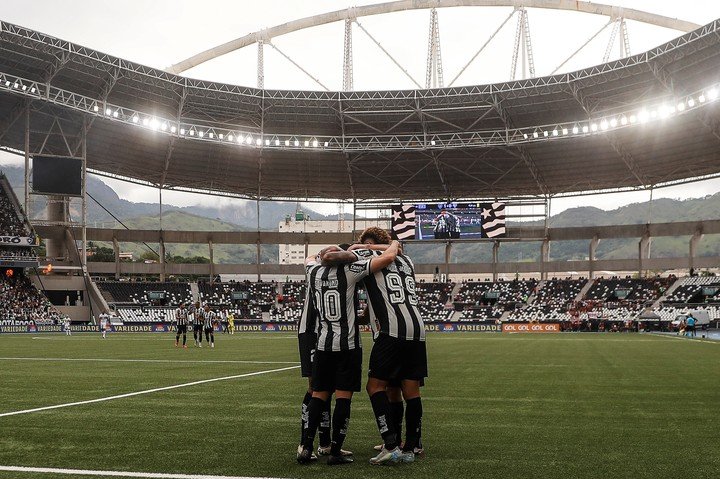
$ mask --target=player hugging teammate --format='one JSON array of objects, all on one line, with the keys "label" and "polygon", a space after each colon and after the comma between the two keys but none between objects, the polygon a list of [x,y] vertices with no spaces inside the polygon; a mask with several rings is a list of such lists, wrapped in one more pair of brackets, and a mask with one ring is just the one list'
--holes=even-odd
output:
[{"label": "player hugging teammate", "polygon": [[[312,361],[312,398],[309,403],[302,444],[298,451],[297,462],[304,463],[311,461],[313,440],[325,402],[335,389],[336,405],[333,420],[332,450],[328,464],[345,464],[352,461],[339,452],[347,430],[352,392],[359,390],[359,377],[362,359],[356,314],[355,286],[361,283],[367,291],[370,320],[375,342],[371,354],[366,389],[369,394],[377,426],[383,440],[377,455],[370,460],[371,464],[392,464],[400,462],[413,462],[416,454],[422,453],[421,437],[422,407],[420,388],[427,374],[427,360],[424,324],[418,308],[413,264],[409,258],[401,253],[397,241],[390,242],[388,233],[378,228],[368,228],[360,238],[366,245],[354,245],[344,250],[338,247],[325,248],[317,258],[308,258],[306,262],[308,292],[305,308],[314,307],[319,319],[317,351]],[[406,440],[402,444],[400,435],[404,408],[406,423]],[[301,360],[303,355],[303,345],[301,339]]]}]

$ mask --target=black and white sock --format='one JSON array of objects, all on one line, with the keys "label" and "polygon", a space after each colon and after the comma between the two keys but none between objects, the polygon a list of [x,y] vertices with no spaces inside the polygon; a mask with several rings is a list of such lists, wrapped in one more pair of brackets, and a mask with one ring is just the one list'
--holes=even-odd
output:
[{"label": "black and white sock", "polygon": [[308,426],[308,407],[311,400],[312,396],[310,392],[306,392],[302,402],[301,411],[301,431],[300,440],[299,444],[303,444]]},{"label": "black and white sock", "polygon": [[322,447],[327,447],[331,445],[331,404],[332,398],[330,397],[325,403],[323,408],[318,432],[319,440],[319,445]]},{"label": "black and white sock", "polygon": [[315,397],[313,397],[310,402],[308,408],[308,426],[303,443],[304,448],[312,451],[316,432],[321,418],[323,406],[325,401]]},{"label": "black and white sock", "polygon": [[407,425],[406,440],[403,450],[406,451],[413,451],[415,447],[419,444],[419,440],[421,435],[422,419],[423,410],[422,409],[422,402],[420,396],[407,401],[406,414],[406,427]]},{"label": "black and white sock", "polygon": [[341,453],[341,449],[348,431],[351,408],[351,400],[344,398],[337,398],[335,404],[335,408],[332,420],[333,429],[332,432],[332,437],[331,454],[338,457]]},{"label": "black and white sock", "polygon": [[397,436],[390,412],[390,404],[385,391],[374,393],[370,398],[372,407],[375,417],[378,429],[383,439],[386,448],[389,450],[395,449],[398,445],[398,441]]},{"label": "black and white sock", "polygon": [[403,422],[404,416],[404,404],[401,400],[400,402],[389,402],[391,416],[395,429],[398,440],[401,441],[402,437]]}]

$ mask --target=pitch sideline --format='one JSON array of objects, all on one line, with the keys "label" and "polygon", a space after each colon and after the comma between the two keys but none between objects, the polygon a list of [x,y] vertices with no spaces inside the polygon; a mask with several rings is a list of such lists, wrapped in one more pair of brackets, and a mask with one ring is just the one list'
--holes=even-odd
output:
[{"label": "pitch sideline", "polygon": [[117,471],[92,470],[36,467],[12,466],[0,466],[0,471],[34,473],[43,473],[73,475],[123,477],[129,477],[159,479],[279,479],[281,478],[237,476],[211,475],[176,474],[170,473],[161,473],[139,472]]},{"label": "pitch sideline", "polygon": [[[156,388],[95,399],[42,407],[5,413],[0,413],[0,418],[4,417],[56,409],[74,406],[96,403],[159,392],[208,383],[248,377],[290,370],[299,368],[299,365],[282,368],[260,371],[197,381]],[[150,476],[153,477],[162,477],[160,476]],[[146,476],[137,476],[141,478]]]}]

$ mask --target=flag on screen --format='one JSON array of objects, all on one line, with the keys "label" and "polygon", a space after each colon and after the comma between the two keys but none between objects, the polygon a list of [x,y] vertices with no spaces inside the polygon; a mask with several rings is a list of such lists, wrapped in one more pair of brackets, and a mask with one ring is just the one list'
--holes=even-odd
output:
[{"label": "flag on screen", "polygon": [[503,237],[506,235],[505,218],[505,203],[495,203],[483,205],[481,213],[482,219],[481,225],[483,236],[490,238]]},{"label": "flag on screen", "polygon": [[398,240],[404,240],[415,239],[415,207],[412,205],[404,205],[392,206],[391,238]]}]

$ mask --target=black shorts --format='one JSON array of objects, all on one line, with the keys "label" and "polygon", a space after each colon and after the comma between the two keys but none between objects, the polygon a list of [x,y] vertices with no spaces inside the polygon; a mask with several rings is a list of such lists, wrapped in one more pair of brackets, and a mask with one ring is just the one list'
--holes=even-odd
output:
[{"label": "black shorts", "polygon": [[353,350],[341,351],[316,351],[313,362],[312,383],[312,387],[313,391],[327,391],[331,392],[336,390],[357,392],[361,390],[362,368],[362,349],[358,348]]},{"label": "black shorts", "polygon": [[187,325],[178,325],[177,328],[177,334],[186,334],[187,330]]},{"label": "black shorts", "polygon": [[298,342],[301,368],[301,377],[312,377],[313,357],[316,350],[317,341],[317,337],[315,333],[300,333],[298,336]]},{"label": "black shorts", "polygon": [[424,341],[403,340],[384,334],[380,334],[375,341],[370,357],[368,375],[372,378],[390,382],[391,385],[396,385],[398,380],[415,380],[422,381],[428,375],[426,345]]},{"label": "black shorts", "polygon": [[204,330],[206,334],[214,333],[214,328],[212,327],[205,327]]}]

